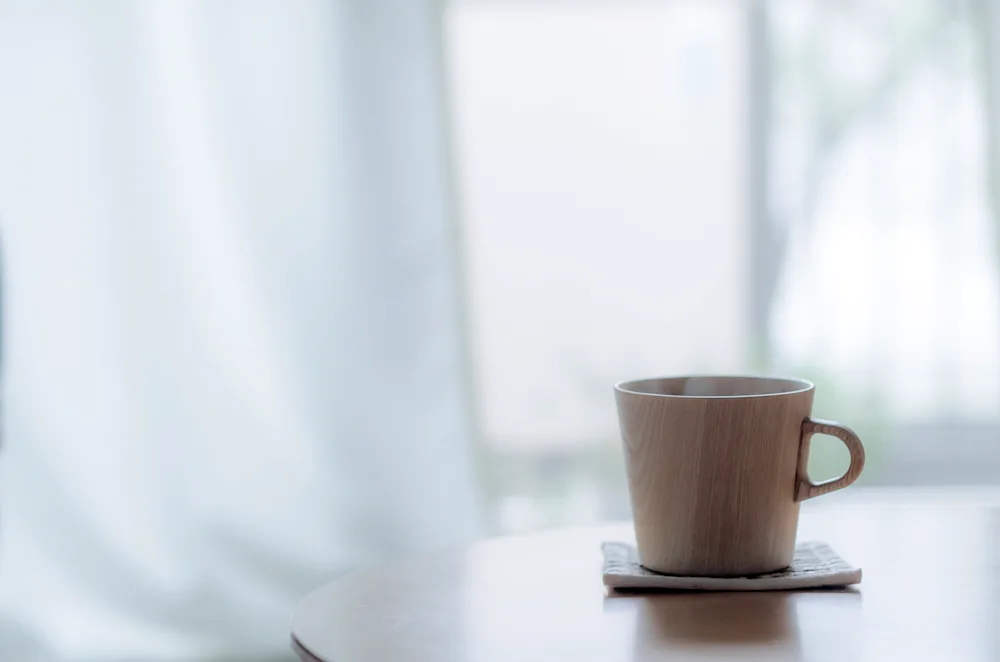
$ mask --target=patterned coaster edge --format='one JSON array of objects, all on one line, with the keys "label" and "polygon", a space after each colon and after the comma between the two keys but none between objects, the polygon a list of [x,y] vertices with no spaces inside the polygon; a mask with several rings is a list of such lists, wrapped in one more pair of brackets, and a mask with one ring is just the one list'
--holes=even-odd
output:
[{"label": "patterned coaster edge", "polygon": [[740,577],[695,577],[668,575],[654,572],[639,564],[637,552],[633,546],[622,542],[604,542],[601,547],[604,554],[603,583],[610,588],[629,591],[658,590],[716,591],[793,590],[798,589],[843,587],[861,583],[862,571],[848,564],[825,542],[805,542],[798,545],[791,566],[784,570],[769,574]]}]

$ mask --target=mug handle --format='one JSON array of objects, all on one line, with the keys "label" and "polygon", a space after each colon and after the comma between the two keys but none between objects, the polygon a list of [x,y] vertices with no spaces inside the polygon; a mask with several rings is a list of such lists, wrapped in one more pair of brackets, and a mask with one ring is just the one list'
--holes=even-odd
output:
[{"label": "mug handle", "polygon": [[[806,418],[802,423],[799,457],[796,481],[795,500],[802,501],[844,488],[855,482],[862,472],[865,462],[865,451],[858,435],[849,428],[836,422]],[[816,433],[834,436],[844,442],[850,454],[850,464],[845,474],[840,477],[819,483],[814,483],[810,480],[807,469],[811,437]]]}]

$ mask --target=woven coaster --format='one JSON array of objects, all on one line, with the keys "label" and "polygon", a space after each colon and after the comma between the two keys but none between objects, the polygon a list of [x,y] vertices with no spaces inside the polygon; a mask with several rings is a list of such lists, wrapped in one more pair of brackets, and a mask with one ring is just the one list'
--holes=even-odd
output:
[{"label": "woven coaster", "polygon": [[626,590],[659,589],[709,591],[740,591],[785,590],[824,587],[839,587],[861,583],[862,570],[849,565],[827,543],[817,542],[800,543],[797,547],[791,565],[782,571],[761,575],[728,578],[708,577],[692,577],[660,574],[647,569],[640,564],[637,552],[633,546],[618,542],[604,542],[601,547],[604,554],[603,583],[610,588]]}]

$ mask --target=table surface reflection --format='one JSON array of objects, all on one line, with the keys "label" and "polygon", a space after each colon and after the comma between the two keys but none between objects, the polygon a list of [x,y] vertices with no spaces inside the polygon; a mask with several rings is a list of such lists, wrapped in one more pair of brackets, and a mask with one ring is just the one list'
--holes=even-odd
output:
[{"label": "table surface reflection", "polygon": [[1000,504],[960,503],[847,503],[802,509],[799,540],[826,540],[848,561],[863,568],[863,583],[854,589],[788,592],[620,594],[606,591],[601,583],[601,540],[633,540],[629,525],[575,529],[479,542],[465,549],[415,559],[347,576],[312,593],[297,610],[292,623],[293,643],[302,658],[311,662],[379,662],[391,660],[484,662],[516,660],[630,662],[677,660],[990,660],[1000,657],[1000,588],[996,579],[1000,555]]}]

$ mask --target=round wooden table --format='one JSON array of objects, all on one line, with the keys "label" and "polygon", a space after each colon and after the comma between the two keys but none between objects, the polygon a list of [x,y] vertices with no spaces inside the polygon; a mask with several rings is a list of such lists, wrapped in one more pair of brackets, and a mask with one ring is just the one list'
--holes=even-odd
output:
[{"label": "round wooden table", "polygon": [[974,502],[928,503],[889,500],[877,503],[846,503],[802,509],[799,540],[826,540],[848,561],[864,570],[863,584],[853,589],[791,592],[618,594],[601,586],[601,540],[632,540],[628,524],[570,530],[479,542],[468,547],[349,575],[312,593],[298,608],[292,622],[293,646],[307,662],[491,662],[495,661],[594,662],[689,660],[948,660],[996,660],[1000,652],[1000,509]]}]

